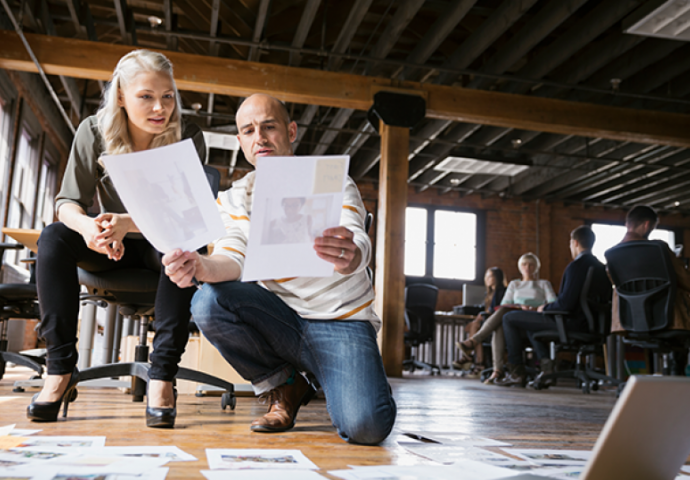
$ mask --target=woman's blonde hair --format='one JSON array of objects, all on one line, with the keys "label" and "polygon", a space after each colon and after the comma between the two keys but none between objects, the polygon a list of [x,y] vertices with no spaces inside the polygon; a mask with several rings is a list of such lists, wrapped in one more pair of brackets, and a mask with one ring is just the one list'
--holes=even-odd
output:
[{"label": "woman's blonde hair", "polygon": [[518,269],[522,263],[525,262],[530,262],[536,265],[535,275],[539,270],[541,265],[539,258],[534,254],[530,252],[524,254],[519,258],[518,263]]},{"label": "woman's blonde hair", "polygon": [[175,105],[166,129],[162,133],[155,135],[149,147],[154,148],[174,143],[181,140],[181,116],[180,112],[181,100],[173,78],[173,70],[172,63],[163,54],[140,48],[129,53],[120,59],[112,75],[110,82],[105,90],[102,103],[97,113],[98,127],[104,141],[104,153],[109,154],[133,153],[133,144],[128,130],[127,113],[124,107],[120,107],[118,103],[118,90],[127,88],[136,76],[142,73],[151,72],[162,73],[170,77],[174,91]]}]

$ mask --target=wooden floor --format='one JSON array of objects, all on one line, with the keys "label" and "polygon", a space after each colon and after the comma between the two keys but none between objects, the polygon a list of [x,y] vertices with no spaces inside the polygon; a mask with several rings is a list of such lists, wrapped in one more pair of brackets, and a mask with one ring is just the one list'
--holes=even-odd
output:
[{"label": "wooden floor", "polygon": [[417,374],[391,380],[399,415],[393,433],[380,448],[349,445],[340,439],[331,425],[323,400],[314,400],[300,411],[296,427],[290,432],[272,435],[251,433],[249,427],[251,420],[265,412],[265,406],[259,405],[255,397],[239,397],[235,411],[221,411],[219,397],[198,398],[192,395],[181,395],[178,401],[178,418],[175,430],[157,430],[144,427],[144,404],[131,402],[130,397],[112,389],[80,388],[78,400],[70,406],[68,419],[48,424],[34,424],[25,419],[25,409],[35,391],[11,393],[14,380],[29,378],[28,371],[15,368],[8,371],[0,383],[0,426],[13,423],[19,428],[43,428],[41,435],[106,435],[106,446],[134,445],[174,445],[197,457],[199,461],[171,463],[168,479],[190,479],[203,478],[199,470],[208,469],[204,448],[280,448],[299,449],[321,468],[320,473],[353,465],[397,464],[402,465],[434,464],[399,447],[395,441],[400,433],[411,430],[463,432],[511,442],[517,447],[586,449],[592,447],[615,402],[615,391],[597,391],[587,396],[574,386],[558,387],[543,391],[485,386],[478,381],[450,376],[433,377]]}]

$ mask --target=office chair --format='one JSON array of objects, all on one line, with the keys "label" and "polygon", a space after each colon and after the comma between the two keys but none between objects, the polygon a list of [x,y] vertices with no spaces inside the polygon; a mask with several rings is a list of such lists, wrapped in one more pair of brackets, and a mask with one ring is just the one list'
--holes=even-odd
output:
[{"label": "office chair", "polygon": [[[37,375],[31,378],[40,378],[43,373],[44,358],[21,354],[7,351],[8,345],[8,336],[9,319],[40,319],[33,266],[31,266],[31,278],[29,283],[12,283],[8,284],[0,283],[0,380],[4,375],[7,362],[27,367],[35,371]],[[25,247],[20,244],[0,243],[0,263],[6,249],[21,249]]]},{"label": "office chair", "polygon": [[[132,393],[134,401],[143,401],[150,366],[148,362],[149,350],[147,343],[148,328],[153,315],[154,306],[159,274],[146,269],[124,269],[93,273],[79,268],[79,282],[87,288],[88,293],[82,297],[82,301],[95,302],[100,306],[116,305],[123,316],[139,318],[139,343],[135,349],[135,362],[114,363],[87,368],[80,371],[80,382],[90,380],[126,376],[132,376],[133,380]],[[176,379],[192,381],[226,389],[221,398],[221,405],[224,410],[228,406],[234,410],[236,402],[233,384],[211,375],[190,369],[180,367]],[[219,192],[220,174],[215,168],[204,165],[204,169],[215,196]]]},{"label": "office chair", "polygon": [[616,287],[619,299],[619,314],[621,325],[625,330],[624,343],[650,349],[663,357],[663,373],[670,373],[668,355],[672,352],[683,352],[690,344],[690,331],[669,329],[673,324],[677,281],[669,250],[665,244],[659,241],[635,241],[616,245],[605,252],[610,275]]},{"label": "office chair", "polygon": [[598,272],[596,267],[590,267],[587,274],[580,296],[579,302],[587,322],[587,332],[571,332],[566,330],[565,323],[571,312],[551,311],[546,311],[542,313],[554,319],[556,330],[550,331],[538,332],[533,335],[533,339],[545,342],[553,342],[559,351],[576,351],[576,365],[574,369],[553,372],[549,374],[543,373],[532,382],[532,386],[537,390],[546,388],[555,380],[559,378],[573,378],[577,379],[584,394],[594,390],[598,390],[600,380],[613,385],[619,385],[620,381],[597,370],[586,361],[587,358],[602,353],[611,328],[611,289],[602,266]]},{"label": "office chair", "polygon": [[[407,329],[404,335],[406,346],[417,347],[434,339],[435,329],[435,313],[438,294],[438,288],[433,285],[420,283],[408,285],[405,289],[405,321]],[[430,370],[432,375],[441,372],[438,365],[430,364],[420,361],[412,357],[403,361],[403,368],[411,372],[418,368]]]}]

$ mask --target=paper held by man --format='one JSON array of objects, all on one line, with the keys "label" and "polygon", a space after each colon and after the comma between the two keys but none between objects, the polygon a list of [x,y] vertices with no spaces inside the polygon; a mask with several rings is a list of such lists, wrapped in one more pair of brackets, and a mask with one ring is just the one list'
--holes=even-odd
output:
[{"label": "paper held by man", "polygon": [[[322,157],[262,157],[257,165],[253,201],[251,226],[242,280],[251,281],[301,276],[323,277],[332,275],[334,265],[319,258],[313,248],[314,240],[324,229],[339,225],[349,161],[348,156],[326,156]],[[135,153],[101,157],[123,203],[140,231],[155,248],[164,253],[177,249],[192,251],[213,242],[226,233],[203,168],[191,140],[186,140],[172,145]]]}]

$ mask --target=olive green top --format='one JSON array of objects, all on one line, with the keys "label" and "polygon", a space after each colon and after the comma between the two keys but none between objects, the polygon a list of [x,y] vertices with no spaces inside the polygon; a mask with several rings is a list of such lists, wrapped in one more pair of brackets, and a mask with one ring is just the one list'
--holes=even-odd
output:
[{"label": "olive green top", "polygon": [[[63,179],[61,189],[56,197],[55,212],[64,203],[74,203],[82,207],[86,211],[93,205],[95,194],[98,193],[98,201],[101,213],[127,213],[108,174],[98,160],[104,151],[104,143],[98,128],[96,115],[87,118],[80,124],[75,136]],[[185,124],[183,130],[182,139],[192,138],[202,164],[206,154],[206,147],[201,129],[196,124]]]}]

